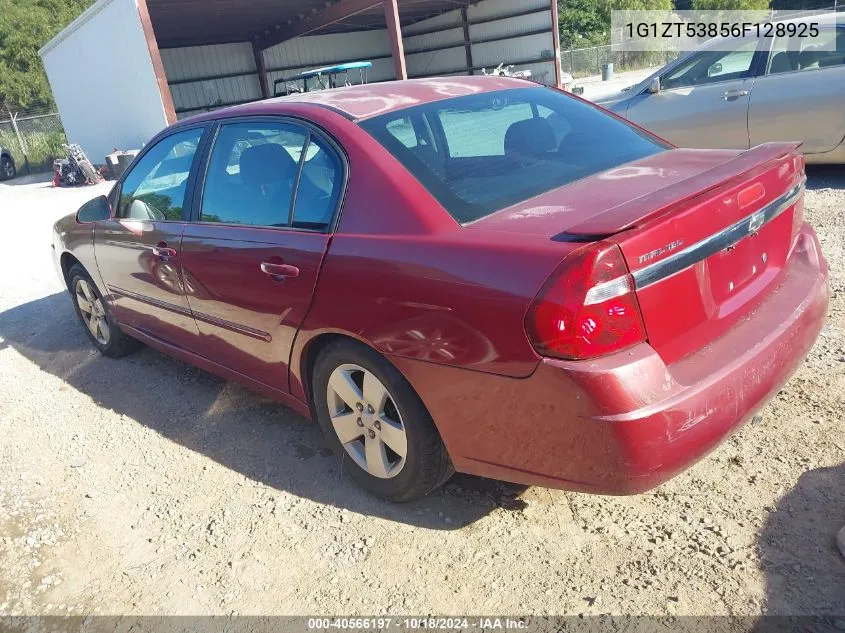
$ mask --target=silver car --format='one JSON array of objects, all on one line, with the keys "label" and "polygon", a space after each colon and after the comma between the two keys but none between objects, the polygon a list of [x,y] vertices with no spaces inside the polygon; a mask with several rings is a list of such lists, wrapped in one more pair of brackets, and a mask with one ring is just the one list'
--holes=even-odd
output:
[{"label": "silver car", "polygon": [[[845,24],[837,24],[834,15],[815,19],[821,23],[819,37],[808,41],[793,37],[736,39],[732,50],[725,50],[724,40],[717,49],[712,43],[685,55],[664,67],[640,83],[616,94],[597,100],[603,106],[682,147],[746,149],[768,141],[801,141],[808,163],[845,163]],[[819,50],[821,43],[835,39],[835,50]]]}]

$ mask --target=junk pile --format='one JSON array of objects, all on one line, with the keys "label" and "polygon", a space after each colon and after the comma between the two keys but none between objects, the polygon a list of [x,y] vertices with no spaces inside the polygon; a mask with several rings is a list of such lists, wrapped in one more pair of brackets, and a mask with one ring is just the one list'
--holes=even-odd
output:
[{"label": "junk pile", "polygon": [[[503,62],[498,65],[492,72],[488,72],[486,68],[482,68],[482,74],[486,76],[493,76],[512,77],[530,80],[534,73],[529,69],[513,71],[514,65],[507,65]],[[572,75],[563,71],[561,74],[561,83],[564,90],[570,92],[580,95],[583,89],[579,92],[579,87],[574,86],[574,79]]]},{"label": "junk pile", "polygon": [[492,72],[488,73],[486,68],[482,68],[482,74],[485,75],[520,78],[525,79],[530,79],[532,76],[532,71],[530,70],[513,71],[514,65],[508,65],[506,66],[504,62],[498,65]]},{"label": "junk pile", "polygon": [[68,158],[55,160],[53,166],[54,175],[53,182],[53,187],[68,187],[97,184],[101,178],[81,147],[77,144],[62,144]]},{"label": "junk pile", "polygon": [[118,179],[124,172],[138,154],[140,150],[121,151],[115,148],[114,152],[106,156],[106,164],[109,171],[111,179]]}]

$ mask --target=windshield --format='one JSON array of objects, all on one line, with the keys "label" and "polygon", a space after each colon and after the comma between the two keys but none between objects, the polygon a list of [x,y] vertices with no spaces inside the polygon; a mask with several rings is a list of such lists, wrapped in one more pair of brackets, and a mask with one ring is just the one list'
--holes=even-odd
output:
[{"label": "windshield", "polygon": [[551,89],[536,87],[484,93],[445,100],[397,111],[362,122],[361,126],[373,136],[415,176],[458,222],[467,223],[579,179],[668,149],[664,143],[586,103]]}]

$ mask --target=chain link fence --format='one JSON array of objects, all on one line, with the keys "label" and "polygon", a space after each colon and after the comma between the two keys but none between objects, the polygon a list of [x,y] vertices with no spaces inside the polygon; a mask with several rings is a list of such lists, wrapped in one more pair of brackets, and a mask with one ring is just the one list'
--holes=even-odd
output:
[{"label": "chain link fence", "polygon": [[569,73],[576,79],[591,76],[601,75],[603,66],[608,63],[613,65],[615,73],[641,70],[663,66],[678,57],[680,53],[678,50],[668,49],[664,51],[627,51],[613,50],[610,45],[567,50],[561,52],[561,63],[563,71]]},{"label": "chain link fence", "polygon": [[53,159],[66,155],[61,145],[67,142],[63,126],[58,113],[45,109],[33,109],[24,111],[0,110],[0,145],[10,150],[16,164],[19,174],[36,173],[52,170]]},{"label": "chain link fence", "polygon": [[[634,51],[612,50],[611,45],[606,45],[561,51],[561,64],[564,71],[569,73],[575,78],[601,75],[603,66],[608,63],[613,64],[614,72],[622,72],[642,70],[660,67],[677,58],[682,52],[671,48],[672,40],[665,41],[667,48],[663,51]],[[800,10],[807,16],[823,12],[845,12],[845,1],[830,5],[828,0],[806,0],[802,9],[779,10],[771,8],[769,19],[775,21],[784,17],[793,18],[801,16]]]}]

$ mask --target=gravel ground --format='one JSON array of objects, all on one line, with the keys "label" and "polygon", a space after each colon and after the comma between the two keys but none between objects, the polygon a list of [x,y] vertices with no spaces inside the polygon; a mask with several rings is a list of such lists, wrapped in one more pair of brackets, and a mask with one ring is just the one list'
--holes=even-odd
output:
[{"label": "gravel ground", "polygon": [[817,228],[832,269],[832,301],[828,324],[808,361],[756,419],[700,464],[653,492],[630,498],[610,498],[513,486],[460,475],[431,498],[406,506],[388,506],[368,497],[343,477],[316,427],[277,404],[150,350],[117,362],[94,354],[52,269],[48,246],[49,225],[93,194],[94,190],[52,190],[44,183],[1,185],[0,280],[0,614],[540,614],[845,614],[845,560],[836,552],[836,534],[845,520],[845,170],[839,167],[811,170],[806,215]]}]

